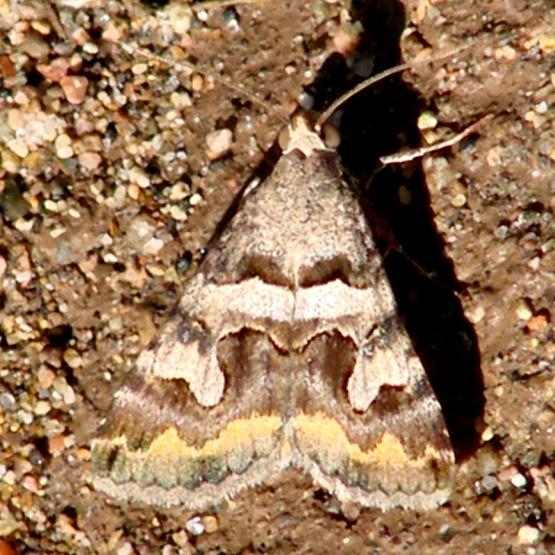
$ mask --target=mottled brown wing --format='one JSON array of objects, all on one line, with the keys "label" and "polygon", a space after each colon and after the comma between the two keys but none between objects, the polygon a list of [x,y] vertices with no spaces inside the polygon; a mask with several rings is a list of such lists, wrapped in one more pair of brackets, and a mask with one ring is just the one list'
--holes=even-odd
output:
[{"label": "mottled brown wing", "polygon": [[94,485],[115,497],[165,505],[178,504],[201,510],[259,483],[292,463],[342,500],[388,509],[395,506],[429,508],[446,500],[452,479],[453,455],[440,410],[421,365],[399,320],[391,288],[382,270],[381,261],[355,194],[342,178],[336,154],[325,149],[317,135],[305,129],[293,137],[271,176],[244,199],[239,209],[185,289],[175,314],[161,331],[156,342],[140,356],[135,371],[116,395],[108,421],[93,444]]}]

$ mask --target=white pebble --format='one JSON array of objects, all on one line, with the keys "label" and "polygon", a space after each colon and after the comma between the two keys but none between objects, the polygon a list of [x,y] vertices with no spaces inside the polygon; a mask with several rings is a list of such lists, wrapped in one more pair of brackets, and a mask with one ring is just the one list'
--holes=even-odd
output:
[{"label": "white pebble", "polygon": [[157,253],[162,249],[164,245],[164,241],[160,239],[155,238],[151,238],[144,244],[142,250],[143,254],[148,255],[153,255]]},{"label": "white pebble", "polygon": [[117,551],[117,555],[130,555],[134,554],[134,550],[132,545],[128,542],[125,542]]},{"label": "white pebble", "polygon": [[133,167],[129,172],[128,179],[133,183],[137,184],[140,188],[144,189],[148,188],[150,184],[150,180],[146,174],[138,167]]},{"label": "white pebble", "polygon": [[137,75],[144,74],[148,70],[148,66],[147,64],[143,62],[139,62],[139,63],[133,65],[131,69],[133,73],[133,74]]},{"label": "white pebble", "polygon": [[512,485],[518,488],[522,488],[526,486],[527,485],[527,481],[525,476],[521,473],[517,473],[511,478],[510,482],[511,480]]},{"label": "white pebble", "polygon": [[540,537],[540,531],[536,528],[532,526],[528,525],[524,525],[519,529],[518,534],[518,540],[519,544],[533,544],[537,543]]},{"label": "white pebble", "polygon": [[424,111],[418,118],[417,123],[417,127],[421,130],[425,130],[434,129],[437,125],[438,122],[437,117],[434,113],[429,111]]},{"label": "white pebble", "polygon": [[187,213],[177,206],[171,206],[169,209],[169,214],[173,220],[178,221],[183,221],[187,220]]},{"label": "white pebble", "polygon": [[520,320],[525,321],[529,320],[532,317],[533,313],[527,301],[523,299],[521,299],[518,304],[515,311],[516,315]]},{"label": "white pebble", "polygon": [[466,315],[472,324],[476,324],[480,322],[484,317],[486,313],[484,308],[482,305],[478,305],[472,310],[467,312]]},{"label": "white pebble", "polygon": [[233,135],[231,130],[227,128],[213,131],[209,133],[206,138],[207,152],[208,157],[212,160],[214,160],[220,157],[230,149],[232,142]]},{"label": "white pebble", "polygon": [[463,193],[459,193],[454,195],[451,199],[451,205],[456,208],[460,208],[464,206],[465,205],[467,200],[465,195]]},{"label": "white pebble", "polygon": [[18,218],[14,223],[14,227],[18,230],[23,232],[24,231],[31,231],[32,228],[34,224],[34,220],[32,219],[27,220],[23,218]]},{"label": "white pebble", "polygon": [[49,413],[51,409],[51,407],[50,403],[44,400],[39,400],[41,401],[38,401],[34,409],[35,414],[38,416],[43,416]]},{"label": "white pebble", "polygon": [[20,158],[25,158],[29,154],[29,150],[27,144],[23,141],[19,139],[9,140],[6,144],[9,149]]},{"label": "white pebble", "polygon": [[191,206],[195,206],[198,205],[201,201],[202,200],[202,196],[200,194],[196,193],[194,193],[189,199],[189,203]]},{"label": "white pebble", "polygon": [[189,520],[185,524],[185,528],[191,535],[198,536],[204,533],[205,529],[203,524],[201,518],[197,516]]}]

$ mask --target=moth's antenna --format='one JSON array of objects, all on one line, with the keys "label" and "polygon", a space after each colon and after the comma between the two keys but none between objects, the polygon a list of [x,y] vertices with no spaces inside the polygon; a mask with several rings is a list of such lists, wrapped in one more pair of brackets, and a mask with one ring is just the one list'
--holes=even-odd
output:
[{"label": "moth's antenna", "polygon": [[379,159],[383,166],[406,163],[413,160],[421,158],[428,154],[455,145],[482,126],[485,122],[490,120],[494,117],[492,113],[483,117],[459,133],[449,138],[430,145],[390,155],[381,156]]},{"label": "moth's antenna", "polygon": [[319,130],[322,126],[333,114],[337,109],[354,96],[363,90],[393,75],[424,64],[430,64],[451,57],[471,47],[467,45],[456,48],[435,56],[431,56],[421,60],[407,62],[393,67],[363,81],[349,91],[338,98],[318,117],[315,128]]}]

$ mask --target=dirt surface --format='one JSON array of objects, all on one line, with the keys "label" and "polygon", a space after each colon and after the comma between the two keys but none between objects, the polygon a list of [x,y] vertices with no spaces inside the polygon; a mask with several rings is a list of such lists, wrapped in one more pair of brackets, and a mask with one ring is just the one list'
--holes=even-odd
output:
[{"label": "dirt surface", "polygon": [[[21,553],[184,553],[477,553],[546,554],[555,552],[555,111],[555,12],[552,2],[425,0],[346,2],[249,2],[201,8],[182,3],[94,2],[10,3],[0,1],[0,429],[0,554]],[[273,145],[282,124],[300,104],[320,110],[366,76],[404,61],[438,56],[460,46],[460,52],[381,82],[342,107],[340,152],[347,172],[358,181],[408,328],[443,407],[458,459],[456,488],[449,503],[432,512],[362,510],[343,506],[291,470],[267,485],[242,494],[210,514],[120,505],[90,488],[90,443],[115,391],[178,298],[180,289],[234,198],[251,178],[268,174],[278,151]],[[494,117],[460,144],[413,163],[376,172],[378,156],[450,136],[489,113]]]}]

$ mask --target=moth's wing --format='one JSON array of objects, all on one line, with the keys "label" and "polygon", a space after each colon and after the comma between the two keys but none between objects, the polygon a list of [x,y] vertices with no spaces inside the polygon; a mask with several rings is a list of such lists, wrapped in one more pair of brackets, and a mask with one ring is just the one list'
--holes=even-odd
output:
[{"label": "moth's wing", "polygon": [[288,242],[283,238],[294,203],[282,184],[296,190],[299,186],[294,183],[302,169],[302,160],[296,155],[282,157],[271,176],[243,199],[237,212],[211,247],[198,272],[187,284],[175,314],[160,332],[156,342],[139,357],[137,365],[122,388],[117,392],[106,424],[93,444],[92,462],[95,487],[114,496],[165,505],[179,503],[197,509],[231,496],[240,489],[257,484],[289,463],[288,450],[282,442],[283,419],[289,395],[288,348],[290,323],[293,313],[290,267],[283,264]]},{"label": "moth's wing", "polygon": [[[309,395],[300,394],[293,429],[297,464],[311,475],[316,482],[345,502],[353,502],[386,510],[399,506],[412,509],[431,509],[446,501],[450,493],[454,477],[454,456],[440,407],[419,361],[401,324],[396,321],[386,324],[362,353],[352,341],[339,333],[318,336],[312,341],[298,361],[308,369]],[[366,408],[356,406],[363,399],[371,400]]]},{"label": "moth's wing", "polygon": [[398,506],[425,509],[437,506],[447,499],[453,481],[454,457],[441,409],[399,316],[393,294],[370,230],[355,193],[321,157],[305,163],[304,194],[309,195],[301,205],[312,206],[312,221],[315,228],[312,251],[296,273],[305,277],[295,296],[294,342],[295,394],[291,431],[297,465],[312,475],[315,481],[343,500],[386,509]]},{"label": "moth's wing", "polygon": [[116,497],[163,505],[180,504],[199,509],[231,496],[238,490],[257,484],[289,463],[288,452],[282,441],[283,419],[290,391],[287,352],[294,297],[289,288],[291,278],[282,262],[288,251],[282,232],[290,227],[287,221],[293,202],[281,184],[298,189],[294,182],[303,162],[296,156],[283,156],[271,176],[243,199],[237,212],[211,247],[198,272],[186,285],[176,312],[161,330],[155,343],[140,356],[136,367],[116,395],[106,423],[94,443],[92,455],[94,486]]},{"label": "moth's wing", "polygon": [[[453,480],[454,458],[440,405],[433,392],[421,363],[399,318],[392,291],[383,269],[370,259],[366,264],[374,270],[359,287],[347,286],[340,278],[298,291],[296,298],[296,313],[305,335],[305,343],[295,362],[297,371],[295,411],[292,427],[298,465],[311,474],[316,482],[344,501],[354,501],[365,506],[376,506],[385,510],[396,507],[429,509],[443,503],[448,497]],[[373,253],[370,239],[364,239],[360,252]],[[346,268],[361,266],[353,260]]]},{"label": "moth's wing", "polygon": [[[108,417],[92,446],[93,483],[96,488],[117,498],[164,506],[180,504],[195,510],[204,510],[230,497],[242,489],[258,484],[287,464],[280,451],[282,416],[275,408],[280,406],[281,376],[273,380],[266,369],[283,366],[282,357],[264,334],[244,330],[228,335],[217,344],[199,352],[210,357],[210,350],[217,350],[218,371],[224,380],[224,388],[217,402],[206,405],[195,395],[186,379],[180,376],[180,371],[195,361],[197,377],[207,373],[201,357],[190,356],[192,340],[185,316],[178,311],[162,330],[157,342],[141,355],[136,368],[116,394]],[[205,392],[211,394],[209,387]]]}]

